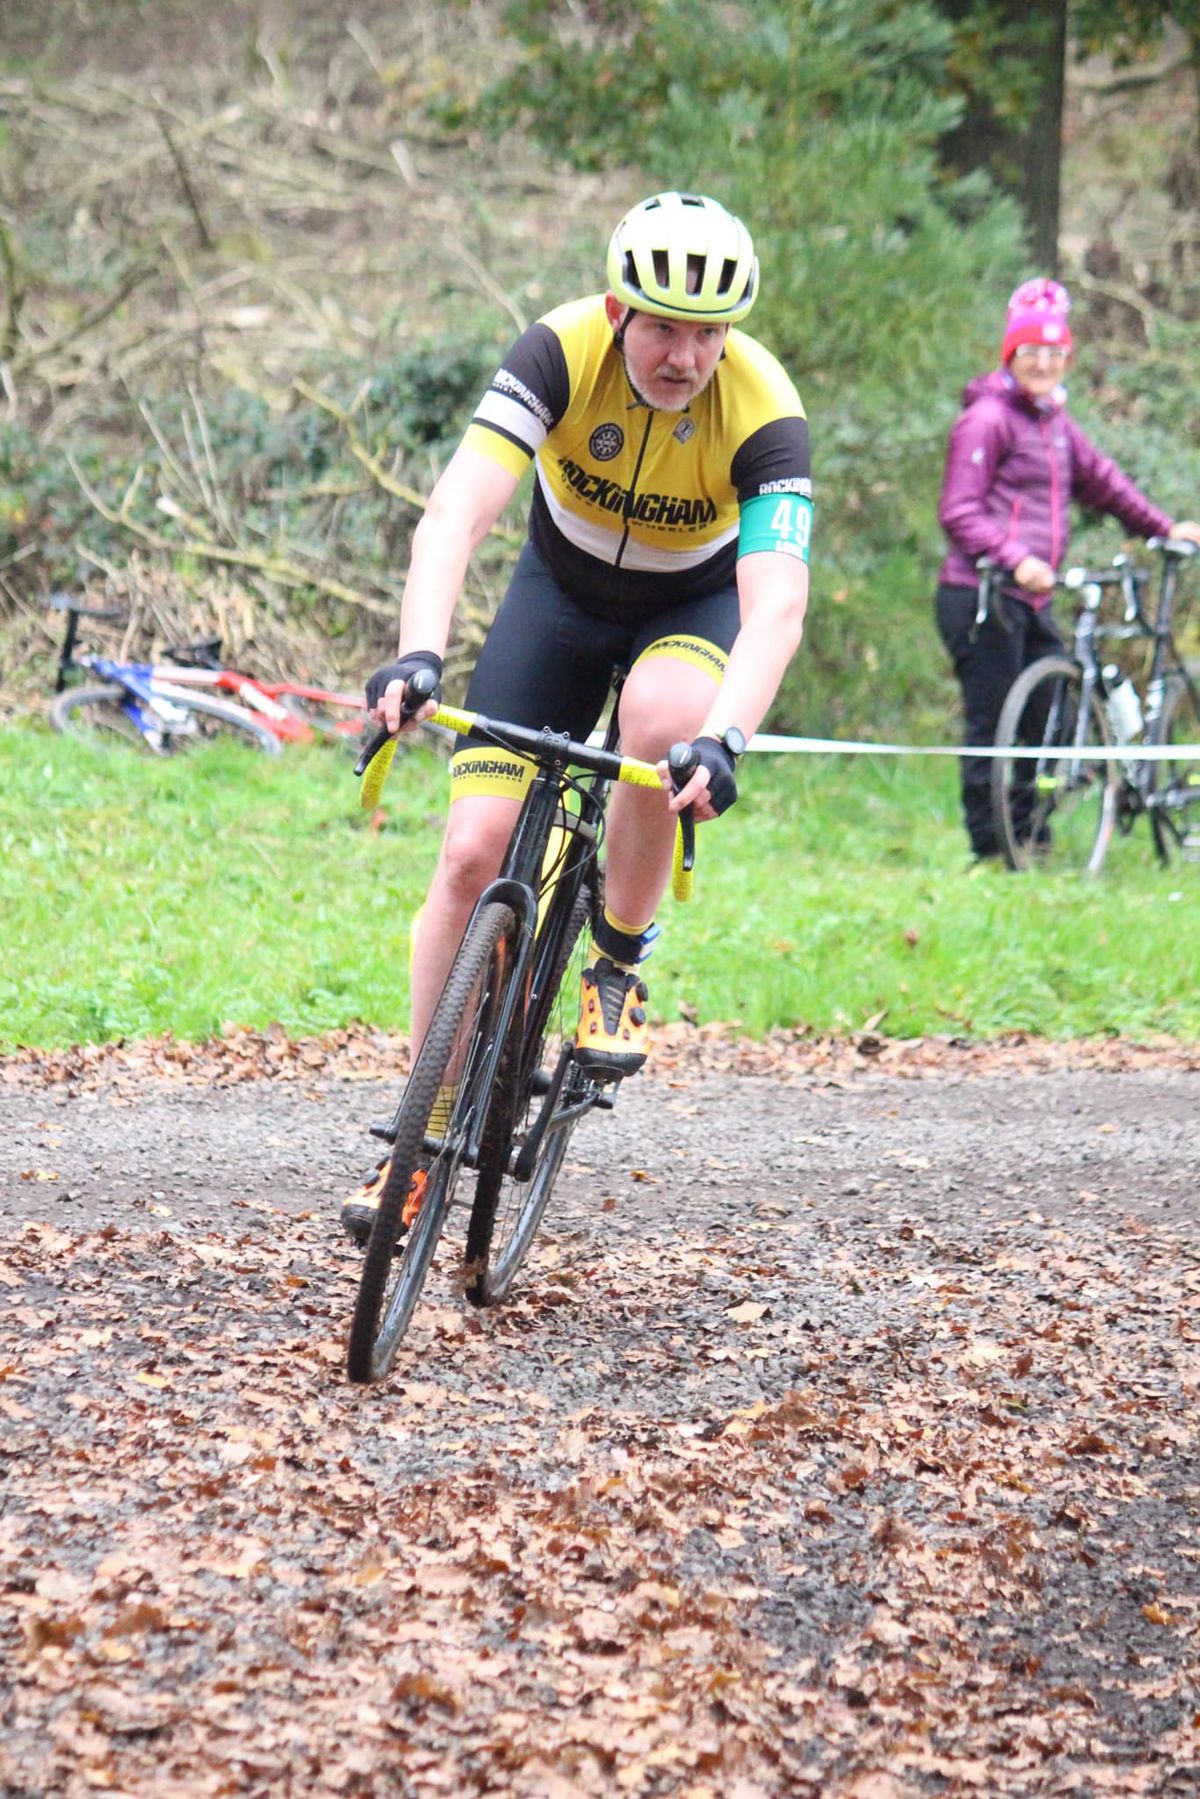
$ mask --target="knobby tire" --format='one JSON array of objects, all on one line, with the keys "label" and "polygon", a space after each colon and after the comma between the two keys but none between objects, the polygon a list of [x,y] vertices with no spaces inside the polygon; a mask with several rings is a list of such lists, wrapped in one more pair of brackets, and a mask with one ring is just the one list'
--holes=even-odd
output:
[{"label": "knobby tire", "polygon": [[1096,875],[1102,867],[1116,822],[1121,775],[1115,762],[1087,758],[1088,747],[1108,747],[1112,737],[1098,693],[1091,692],[1085,729],[1077,748],[1076,728],[1082,696],[1082,674],[1078,664],[1063,655],[1039,659],[1020,674],[1004,701],[995,738],[996,750],[1041,745],[1045,754],[1038,760],[997,756],[992,767],[993,816],[998,844],[1010,868],[1020,871],[1035,867],[1075,867]]},{"label": "knobby tire", "polygon": [[[1157,855],[1165,866],[1177,855],[1190,860],[1200,860],[1200,761],[1182,760],[1178,762],[1164,761],[1151,764],[1151,823]],[[1178,676],[1167,686],[1161,723],[1155,741],[1161,744],[1200,744],[1200,720],[1189,689]]]},{"label": "knobby tire", "polygon": [[[551,1011],[563,985],[577,943],[592,909],[589,889],[566,882],[558,889],[546,922],[551,959],[537,1002],[526,1017],[514,1016],[496,1084],[496,1092],[480,1154],[480,1166],[468,1232],[464,1289],[467,1299],[480,1306],[498,1303],[506,1296],[531,1247],[578,1119],[546,1132],[527,1181],[517,1181],[510,1172],[511,1158],[541,1110],[542,1096],[530,1088],[540,1064]],[[558,1103],[559,1109],[584,1100],[591,1084],[578,1065],[570,1061]]]},{"label": "knobby tire", "polygon": [[[352,1382],[378,1381],[388,1373],[421,1292],[453,1198],[468,1140],[488,1108],[487,1051],[495,1039],[506,985],[512,974],[515,918],[511,908],[493,902],[479,912],[464,935],[396,1115],[389,1172],[364,1256],[348,1347],[347,1370]],[[457,1088],[449,1124],[432,1159],[425,1148],[431,1113],[448,1074]],[[419,1213],[397,1255],[402,1213],[415,1169],[429,1161],[428,1179]]]}]

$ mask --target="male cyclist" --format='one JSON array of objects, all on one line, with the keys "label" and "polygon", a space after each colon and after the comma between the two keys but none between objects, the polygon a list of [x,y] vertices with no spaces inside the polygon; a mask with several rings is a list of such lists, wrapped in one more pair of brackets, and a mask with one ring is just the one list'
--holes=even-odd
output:
[{"label": "male cyclist", "polygon": [[[604,908],[584,976],[576,1056],[613,1079],[639,1070],[647,1055],[646,987],[639,974],[670,869],[676,813],[689,803],[707,821],[734,804],[736,760],[766,712],[802,635],[812,510],[807,422],[799,397],[777,360],[738,327],[758,297],[759,266],[745,225],[711,198],[668,191],[638,204],[618,224],[607,250],[608,292],[558,306],[520,335],[499,369],[416,528],[401,612],[398,659],[372,675],[366,688],[373,719],[398,731],[405,684],[419,668],[440,676],[451,620],[472,552],[502,514],[532,458],[536,474],[528,536],[469,683],[465,707],[527,726],[587,737],[601,713],[614,665],[627,670],[619,717],[623,753],[660,764],[665,793],[617,785],[609,803]],[[439,861],[414,934],[412,1023],[414,1053],[424,1036],[476,898],[499,868],[532,768],[517,756],[460,740],[451,763],[451,804]],[[343,1205],[342,1222],[360,1240],[368,1235],[383,1170]],[[693,742],[700,766],[679,795],[671,794],[664,757],[679,739]]]}]

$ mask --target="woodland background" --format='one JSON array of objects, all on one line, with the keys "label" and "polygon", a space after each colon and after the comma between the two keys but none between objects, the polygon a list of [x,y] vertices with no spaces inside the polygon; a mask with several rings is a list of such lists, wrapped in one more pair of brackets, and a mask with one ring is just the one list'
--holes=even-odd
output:
[{"label": "woodland background", "polygon": [[[1179,512],[1200,507],[1200,178],[1196,150],[1200,9],[1115,0],[1027,8],[996,0],[897,5],[888,0],[539,0],[313,6],[309,0],[223,0],[200,11],[178,0],[42,0],[0,12],[0,686],[8,713],[34,706],[50,685],[49,590],[83,586],[128,608],[118,641],[132,651],[213,629],[243,667],[353,680],[390,650],[409,537],[421,504],[507,341],[550,304],[601,285],[606,234],[626,204],[663,185],[713,191],[752,223],[765,274],[753,328],[793,373],[811,416],[819,516],[810,632],[771,721],[780,729],[945,732],[954,700],[928,610],[941,543],[934,515],[944,440],[965,380],[995,360],[1006,294],[1028,272],[1055,269],[1075,296],[1074,410],[1160,503]],[[461,673],[503,588],[525,495],[472,568],[454,664]],[[1078,553],[1116,550],[1113,526],[1085,520]]]}]

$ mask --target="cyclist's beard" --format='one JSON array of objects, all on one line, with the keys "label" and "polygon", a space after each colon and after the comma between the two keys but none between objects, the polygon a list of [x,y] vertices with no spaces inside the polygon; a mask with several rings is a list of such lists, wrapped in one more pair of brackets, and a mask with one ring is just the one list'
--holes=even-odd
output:
[{"label": "cyclist's beard", "polygon": [[647,397],[638,386],[631,371],[628,358],[622,347],[620,352],[627,380],[638,404],[644,406],[649,410],[660,410],[668,412],[681,412],[687,409],[699,395],[703,388],[696,389],[689,387],[688,391],[677,401],[673,403],[656,402]]}]

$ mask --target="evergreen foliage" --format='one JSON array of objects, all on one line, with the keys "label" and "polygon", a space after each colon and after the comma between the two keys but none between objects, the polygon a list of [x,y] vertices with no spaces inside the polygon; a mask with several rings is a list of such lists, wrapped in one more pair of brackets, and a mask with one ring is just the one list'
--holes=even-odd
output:
[{"label": "evergreen foliage", "polygon": [[[912,632],[913,602],[930,591],[940,541],[934,515],[944,440],[963,379],[994,353],[996,305],[1024,269],[1019,212],[980,176],[954,180],[939,165],[937,145],[960,111],[945,72],[954,44],[952,28],[932,7],[879,0],[762,0],[730,7],[711,0],[650,0],[578,10],[546,0],[509,7],[506,23],[523,50],[518,66],[489,90],[487,111],[495,126],[526,129],[583,168],[637,159],[648,191],[671,186],[711,192],[750,223],[763,268],[762,296],[749,328],[777,353],[800,387],[812,425],[818,518],[810,641],[798,663],[782,710],[793,725],[842,725],[883,685],[896,713],[917,694],[935,699],[945,677],[931,631]],[[890,675],[882,685],[871,666],[883,651]]]}]

